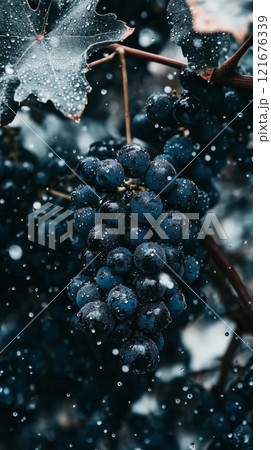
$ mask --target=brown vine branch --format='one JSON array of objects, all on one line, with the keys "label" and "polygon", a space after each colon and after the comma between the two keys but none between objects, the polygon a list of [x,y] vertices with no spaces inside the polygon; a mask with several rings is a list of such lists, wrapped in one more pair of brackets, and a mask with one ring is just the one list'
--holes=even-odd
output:
[{"label": "brown vine branch", "polygon": [[128,144],[132,142],[131,129],[131,122],[129,106],[128,84],[127,68],[126,63],[125,52],[124,48],[121,47],[116,49],[116,51],[119,55],[122,70],[123,90],[124,101],[125,109],[125,114],[126,134],[127,142]]},{"label": "brown vine branch", "polygon": [[114,52],[107,56],[98,60],[94,61],[89,64],[88,63],[88,68],[90,69],[98,65],[102,64],[115,58],[116,54],[116,52]]},{"label": "brown vine branch", "polygon": [[[221,67],[217,68],[212,72],[211,81],[219,85],[241,88],[242,89],[253,89],[253,77],[239,74],[235,72],[235,68],[236,68],[240,59],[247,50],[252,44],[252,35],[237,51],[234,55],[225,62]],[[129,47],[116,44],[112,44],[107,47],[107,49],[115,51],[119,48],[123,48],[127,54],[143,60],[155,62],[161,64],[178,69],[186,68],[185,64],[176,60]]]},{"label": "brown vine branch", "polygon": [[182,69],[183,68],[187,65],[176,60],[144,51],[121,45],[117,44],[112,44],[107,47],[107,49],[115,51],[120,48],[123,48],[126,54],[130,55],[143,60],[155,62],[164,65],[178,69]]},{"label": "brown vine branch", "polygon": [[230,262],[228,258],[214,240],[211,236],[205,236],[205,244],[210,254],[218,266],[223,272],[226,276],[238,295],[240,303],[247,312],[252,319],[253,308],[252,310],[252,302],[248,293],[244,285],[235,269]]},{"label": "brown vine branch", "polygon": [[234,55],[233,55],[219,67],[214,69],[211,77],[211,81],[215,83],[215,84],[232,87],[251,89],[253,88],[253,76],[247,76],[236,73],[236,69],[241,58],[252,45],[253,43],[253,35],[251,35],[243,45],[238,49]]},{"label": "brown vine branch", "polygon": [[69,200],[70,200],[70,196],[69,195],[53,189],[49,189],[49,193],[55,196]]}]

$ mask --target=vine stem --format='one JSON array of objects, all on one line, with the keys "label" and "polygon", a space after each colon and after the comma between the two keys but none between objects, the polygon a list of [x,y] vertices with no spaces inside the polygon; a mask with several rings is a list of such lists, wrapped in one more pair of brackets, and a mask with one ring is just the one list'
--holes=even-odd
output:
[{"label": "vine stem", "polygon": [[205,236],[205,245],[209,251],[209,252],[219,268],[221,269],[228,279],[238,295],[241,304],[249,314],[250,318],[252,318],[253,309],[252,308],[252,303],[249,295],[246,289],[237,272],[227,257],[211,236]]},{"label": "vine stem", "polygon": [[211,81],[217,84],[221,85],[225,85],[235,87],[241,87],[240,84],[241,83],[243,88],[252,89],[253,85],[253,77],[249,76],[241,75],[236,73],[236,69],[241,58],[246,52],[253,44],[253,35],[251,35],[242,46],[238,49],[234,55],[233,55],[219,67],[214,70],[211,77]]},{"label": "vine stem", "polygon": [[121,47],[116,49],[116,51],[118,54],[120,59],[122,71],[123,88],[123,92],[125,109],[125,114],[126,134],[127,142],[129,145],[132,141],[131,128],[131,122],[129,106],[128,82],[127,70],[125,52],[124,48]]},{"label": "vine stem", "polygon": [[59,191],[53,189],[49,189],[49,191],[48,192],[53,195],[55,196],[69,200],[70,200],[70,196],[69,195]]},{"label": "vine stem", "polygon": [[[214,83],[220,85],[245,89],[253,89],[253,77],[239,74],[235,72],[237,66],[240,59],[247,50],[252,44],[252,35],[237,51],[235,54],[219,67],[213,70],[210,80]],[[164,65],[178,69],[181,69],[188,66],[182,62],[159,55],[117,44],[111,44],[106,48],[115,52],[119,47],[124,49],[126,54],[130,55],[137,58],[158,63]]]}]

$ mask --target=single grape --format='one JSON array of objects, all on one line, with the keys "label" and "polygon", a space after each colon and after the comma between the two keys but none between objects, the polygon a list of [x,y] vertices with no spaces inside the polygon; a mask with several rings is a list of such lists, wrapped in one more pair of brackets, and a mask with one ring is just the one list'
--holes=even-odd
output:
[{"label": "single grape", "polygon": [[124,177],[124,171],[122,165],[118,161],[111,159],[107,159],[102,161],[101,161],[99,165],[96,170],[96,179],[99,185],[105,188],[111,189],[115,189],[123,183]]},{"label": "single grape", "polygon": [[107,299],[107,303],[115,315],[119,320],[125,320],[135,312],[137,305],[137,299],[135,293],[131,289],[127,287],[122,285],[118,285],[111,290],[108,295]]},{"label": "single grape", "polygon": [[106,304],[101,301],[94,301],[88,303],[81,308],[77,315],[78,319],[79,326],[83,331],[93,333],[97,337],[101,338],[109,334],[113,331],[115,324],[115,319],[109,308]]},{"label": "single grape", "polygon": [[123,146],[117,154],[117,159],[124,169],[126,177],[139,178],[144,175],[149,165],[150,161],[150,157],[147,151],[142,147],[138,144],[132,144],[134,143]]},{"label": "single grape", "polygon": [[121,360],[122,364],[127,366],[136,374],[144,374],[154,370],[160,360],[159,356],[159,352],[157,347],[153,340],[143,336],[138,336],[131,339],[123,345],[120,352]]},{"label": "single grape", "polygon": [[71,196],[71,201],[72,207],[76,210],[88,206],[95,207],[98,205],[99,201],[99,196],[94,188],[81,184],[83,185],[80,185],[72,191]]},{"label": "single grape", "polygon": [[122,277],[118,275],[113,273],[109,267],[105,266],[103,266],[98,270],[97,275],[97,283],[101,290],[109,292],[114,287],[122,283],[123,282],[123,278]]},{"label": "single grape", "polygon": [[197,97],[188,93],[183,93],[179,99],[174,102],[173,109],[173,114],[175,119],[179,126],[184,127],[190,127],[193,123],[202,109],[200,101]]},{"label": "single grape", "polygon": [[198,277],[199,276],[200,268],[198,261],[193,257],[189,255],[189,256],[186,257],[184,264],[184,273],[183,278],[187,283],[191,283],[195,281]]},{"label": "single grape", "polygon": [[110,269],[115,273],[119,275],[128,274],[130,271],[132,267],[133,263],[133,257],[131,251],[126,248],[122,247],[118,247],[112,250],[111,250],[107,256],[107,264]]},{"label": "single grape", "polygon": [[166,306],[168,307],[171,317],[174,319],[180,315],[186,308],[187,306],[185,301],[185,297],[183,293],[179,291],[177,291],[171,297],[166,300]]},{"label": "single grape", "polygon": [[147,242],[139,245],[136,249],[134,253],[134,262],[137,267],[143,272],[150,273],[156,273],[160,272],[164,265],[166,261],[166,255],[164,249],[158,244],[154,242]]},{"label": "single grape", "polygon": [[72,279],[67,288],[69,298],[70,298],[73,303],[75,303],[77,293],[82,286],[89,282],[89,277],[88,277],[84,275],[79,275]]},{"label": "single grape", "polygon": [[185,235],[185,231],[188,227],[188,220],[186,216],[182,213],[178,211],[170,210],[160,226],[167,236],[167,240],[165,237],[164,242],[171,244],[179,244]]},{"label": "single grape", "polygon": [[163,205],[161,199],[154,192],[150,191],[145,191],[137,193],[133,196],[130,204],[132,213],[138,214],[138,221],[143,224],[147,224],[149,223],[147,219],[144,215],[145,213],[151,214],[154,219],[157,219],[163,211]]},{"label": "single grape", "polygon": [[110,226],[105,224],[97,224],[89,231],[88,238],[88,245],[89,249],[93,251],[97,251],[103,249],[108,251],[120,245],[121,243],[121,235],[115,234],[110,234]]},{"label": "single grape", "polygon": [[135,277],[134,286],[135,292],[141,301],[145,303],[152,301],[157,301],[157,299],[162,298],[166,290],[166,286],[162,282],[158,276],[150,275],[145,275],[141,274]]},{"label": "single grape", "polygon": [[97,213],[93,208],[89,207],[85,207],[77,210],[74,213],[73,220],[74,218],[74,228],[81,234],[86,235],[94,225],[95,223],[95,217]]},{"label": "single grape", "polygon": [[183,137],[179,135],[175,135],[165,143],[164,152],[165,156],[169,156],[172,160],[170,161],[177,171],[185,167],[185,166],[192,157],[196,155],[195,147],[190,139]]},{"label": "single grape", "polygon": [[181,270],[180,269],[181,265],[183,265],[185,257],[181,245],[174,245],[167,243],[162,243],[160,244],[161,246],[164,250],[166,255],[166,259],[167,265],[175,271]]},{"label": "single grape", "polygon": [[100,161],[97,157],[93,156],[89,156],[81,160],[77,167],[76,171],[81,178],[87,183],[92,185],[92,184],[96,182],[96,170],[98,167],[100,163]]},{"label": "single grape", "polygon": [[76,302],[78,307],[81,308],[86,304],[90,302],[97,301],[101,300],[101,296],[97,285],[95,284],[87,284],[83,286],[82,286],[77,293],[76,298]]},{"label": "single grape", "polygon": [[137,318],[136,322],[139,330],[147,334],[156,334],[168,326],[168,324],[172,321],[169,310],[163,302],[157,303],[148,303],[142,306],[137,314]]},{"label": "single grape", "polygon": [[147,101],[146,106],[147,117],[155,123],[160,124],[158,125],[164,126],[171,125],[173,121],[173,102],[171,98],[166,94],[161,94],[157,93],[150,96]]},{"label": "single grape", "polygon": [[185,213],[191,211],[195,207],[198,196],[198,189],[194,182],[187,179],[181,178],[177,180],[177,184],[169,194],[168,201],[171,206],[177,207]]},{"label": "single grape", "polygon": [[145,175],[145,182],[147,187],[152,191],[159,194],[162,190],[164,195],[165,194],[172,190],[176,183],[176,172],[172,164],[164,159],[159,159],[161,160],[156,160],[152,161]]},{"label": "single grape", "polygon": [[163,350],[165,342],[164,337],[161,333],[159,333],[154,336],[152,336],[152,340],[154,341],[157,346],[159,352],[161,352]]}]

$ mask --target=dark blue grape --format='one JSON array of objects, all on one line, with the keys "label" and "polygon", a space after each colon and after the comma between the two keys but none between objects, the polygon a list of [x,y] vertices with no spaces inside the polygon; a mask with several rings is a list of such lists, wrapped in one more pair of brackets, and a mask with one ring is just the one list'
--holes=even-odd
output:
[{"label": "dark blue grape", "polygon": [[153,371],[156,367],[160,359],[158,349],[155,343],[150,339],[146,337],[142,336],[138,336],[132,339],[131,339],[123,345],[120,352],[121,360],[122,364],[127,366],[136,374],[144,374]]},{"label": "dark blue grape", "polygon": [[110,269],[115,273],[119,275],[128,274],[132,268],[133,263],[133,259],[132,254],[127,248],[122,247],[118,247],[110,251],[107,257],[107,264]]},{"label": "dark blue grape", "polygon": [[93,284],[87,284],[83,286],[82,286],[77,293],[76,298],[76,302],[78,307],[81,308],[86,304],[90,302],[96,301],[100,301],[101,300],[101,296],[97,285]]},{"label": "dark blue grape", "polygon": [[113,331],[115,324],[115,319],[108,306],[104,303],[100,301],[96,301],[88,303],[81,308],[77,315],[79,325],[82,330],[86,332],[93,333],[96,337],[101,338],[109,334]]},{"label": "dark blue grape", "polygon": [[88,156],[92,157],[93,156],[99,158],[100,160],[104,160],[110,158],[114,158],[115,156],[115,152],[114,148],[111,144],[101,141],[97,141],[90,145],[88,152]]},{"label": "dark blue grape", "polygon": [[96,171],[96,179],[99,185],[103,187],[103,188],[114,189],[121,185],[124,179],[124,171],[122,165],[118,161],[111,159],[108,159],[101,161]]},{"label": "dark blue grape", "polygon": [[137,318],[136,322],[139,330],[147,334],[157,334],[162,330],[166,328],[171,321],[172,320],[170,314],[169,310],[163,302],[157,303],[148,303],[142,306],[137,314]]},{"label": "dark blue grape", "polygon": [[89,282],[89,277],[88,277],[84,275],[79,275],[72,279],[72,280],[68,286],[67,289],[69,298],[75,303],[77,293],[82,286]]},{"label": "dark blue grape", "polygon": [[193,123],[202,109],[200,101],[197,97],[188,93],[183,93],[179,99],[174,102],[173,109],[173,114],[178,126],[185,127],[190,127]]},{"label": "dark blue grape", "polygon": [[89,250],[90,249],[85,249],[82,253],[80,258],[84,266],[86,266],[87,265],[90,270],[91,270],[95,269],[96,265],[98,262],[98,256],[95,260],[96,254]]},{"label": "dark blue grape", "polygon": [[133,196],[130,204],[131,208],[131,212],[138,214],[138,221],[143,224],[149,223],[147,219],[143,214],[151,214],[152,217],[156,219],[159,217],[163,210],[163,205],[161,199],[154,192],[148,191],[144,191],[138,193]]},{"label": "dark blue grape", "polygon": [[131,289],[127,287],[122,285],[118,285],[111,290],[108,295],[107,299],[107,303],[115,315],[119,320],[125,320],[135,312],[137,305],[137,299],[135,293]]},{"label": "dark blue grape", "polygon": [[155,127],[155,123],[147,117],[146,113],[142,112],[135,115],[132,122],[132,129],[133,135],[142,140],[148,142],[155,142],[157,139],[157,131]]},{"label": "dark blue grape", "polygon": [[95,223],[95,215],[99,213],[90,207],[85,207],[79,209],[74,212],[74,228],[81,234],[86,235],[94,225]]},{"label": "dark blue grape", "polygon": [[152,191],[159,194],[162,190],[164,195],[165,194],[172,190],[176,183],[176,172],[172,164],[164,159],[159,159],[161,160],[155,159],[157,160],[152,161],[145,175],[145,182],[147,187]]},{"label": "dark blue grape", "polygon": [[144,239],[150,229],[146,226],[138,224],[140,225],[136,226],[129,227],[126,233],[125,238],[126,243],[132,246],[132,247],[136,247],[146,240]]},{"label": "dark blue grape", "polygon": [[108,251],[120,245],[121,241],[121,236],[117,234],[110,234],[110,225],[102,224],[97,224],[89,231],[88,238],[88,246],[90,250],[97,251],[103,249]]},{"label": "dark blue grape", "polygon": [[185,167],[189,160],[196,154],[194,144],[187,138],[183,137],[179,135],[175,135],[165,143],[164,151],[165,155],[170,157],[172,165],[176,168],[177,171]]},{"label": "dark blue grape", "polygon": [[183,265],[185,256],[180,245],[174,245],[167,243],[162,243],[160,244],[161,246],[164,250],[166,254],[166,259],[167,265],[171,268],[176,272],[180,270],[181,265]]},{"label": "dark blue grape", "polygon": [[81,160],[77,167],[77,172],[80,177],[87,183],[91,185],[96,182],[96,170],[98,167],[100,163],[100,161],[97,157],[93,156],[89,156]]},{"label": "dark blue grape", "polygon": [[194,182],[187,179],[181,178],[177,180],[177,184],[169,194],[168,199],[169,204],[175,207],[177,207],[184,212],[189,212],[195,207],[198,196],[198,189]]},{"label": "dark blue grape", "polygon": [[196,261],[194,257],[190,256],[187,256],[184,263],[184,273],[183,278],[187,283],[191,283],[195,281],[198,277],[199,276],[200,268],[198,261]]},{"label": "dark blue grape", "polygon": [[115,219],[113,215],[120,214],[127,214],[129,210],[129,209],[126,203],[122,199],[118,198],[110,198],[112,199],[107,199],[103,201],[100,207],[100,213],[104,214],[108,214],[112,215],[112,218],[103,218],[103,222],[106,223],[117,224],[118,222],[118,217],[121,217],[119,216],[115,216]]},{"label": "dark blue grape", "polygon": [[104,291],[108,292],[114,287],[122,283],[123,282],[123,278],[122,277],[118,275],[113,273],[109,267],[105,266],[104,266],[98,270],[97,275],[97,283],[100,288]]},{"label": "dark blue grape", "polygon": [[134,286],[135,292],[141,301],[145,303],[151,301],[156,301],[162,297],[166,290],[166,286],[162,282],[158,276],[152,276],[148,275],[148,276],[142,274],[137,276],[134,281]]},{"label": "dark blue grape", "polygon": [[188,221],[186,216],[178,211],[168,211],[167,215],[163,221],[160,226],[163,231],[166,233],[167,239],[165,237],[164,241],[170,244],[179,244],[183,238],[185,229],[188,227]]},{"label": "dark blue grape", "polygon": [[171,98],[166,94],[161,94],[157,93],[150,96],[147,101],[146,106],[147,117],[154,122],[162,126],[172,125],[173,121],[173,102]]},{"label": "dark blue grape", "polygon": [[118,162],[123,166],[126,177],[139,178],[144,175],[149,165],[150,161],[150,157],[147,151],[142,147],[138,144],[129,144],[121,148],[117,155]]},{"label": "dark blue grape", "polygon": [[163,350],[165,342],[164,337],[161,333],[156,334],[158,335],[152,336],[152,340],[154,341],[157,346],[159,352],[161,352]]},{"label": "dark blue grape", "polygon": [[74,209],[78,209],[89,206],[94,207],[98,205],[99,201],[99,197],[95,189],[83,184],[81,185],[80,185],[72,191],[71,196],[71,202],[72,206]]},{"label": "dark blue grape", "polygon": [[176,291],[170,298],[166,300],[166,306],[168,307],[171,317],[174,319],[180,315],[185,310],[187,306],[185,301],[185,297],[183,293],[179,291]]},{"label": "dark blue grape", "polygon": [[208,194],[204,191],[202,190],[198,190],[198,196],[194,210],[198,213],[200,218],[204,216],[210,207],[210,198]]},{"label": "dark blue grape", "polygon": [[137,267],[142,271],[148,273],[156,273],[160,272],[164,265],[166,261],[166,255],[164,249],[158,244],[154,242],[147,242],[139,245],[136,249],[134,253],[134,262]]}]

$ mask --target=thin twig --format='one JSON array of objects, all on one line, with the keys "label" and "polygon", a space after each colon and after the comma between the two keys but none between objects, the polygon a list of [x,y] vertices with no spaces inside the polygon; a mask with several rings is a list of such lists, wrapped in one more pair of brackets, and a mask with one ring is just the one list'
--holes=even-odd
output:
[{"label": "thin twig", "polygon": [[126,54],[133,56],[137,58],[158,63],[164,65],[179,69],[186,67],[186,64],[183,63],[176,60],[172,59],[159,55],[158,55],[140,50],[125,46],[117,44],[112,44],[107,47],[107,49],[115,51],[118,49],[123,48]]},{"label": "thin twig", "polygon": [[70,196],[69,195],[53,189],[49,189],[49,191],[48,192],[53,195],[55,196],[69,200],[70,200]]},{"label": "thin twig", "polygon": [[116,54],[116,52],[115,52],[113,53],[112,53],[105,57],[98,60],[92,62],[88,64],[88,67],[89,69],[95,66],[102,64],[115,58]]},{"label": "thin twig", "polygon": [[131,129],[131,121],[129,107],[128,83],[127,68],[126,63],[125,52],[124,48],[118,48],[116,51],[118,52],[121,64],[122,71],[123,89],[124,100],[125,110],[125,114],[126,134],[127,142],[128,144],[132,142]]},{"label": "thin twig", "polygon": [[226,276],[237,293],[239,297],[240,302],[244,308],[249,314],[250,318],[252,317],[252,302],[248,293],[244,285],[235,269],[230,262],[227,256],[223,252],[220,247],[219,247],[211,236],[205,236],[205,244],[211,255],[218,266],[223,272]]}]

